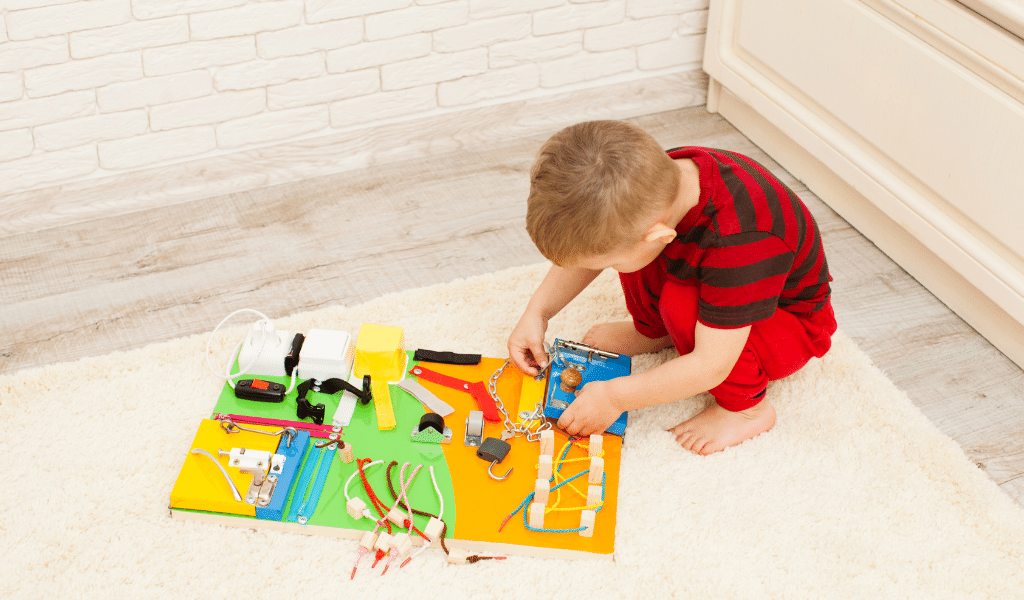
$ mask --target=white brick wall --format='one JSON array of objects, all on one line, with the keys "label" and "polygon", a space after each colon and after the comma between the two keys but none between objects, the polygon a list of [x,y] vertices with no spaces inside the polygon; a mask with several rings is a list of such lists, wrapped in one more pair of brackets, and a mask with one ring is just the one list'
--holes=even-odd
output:
[{"label": "white brick wall", "polygon": [[299,0],[284,0],[286,1],[254,3],[234,8],[217,11],[191,14],[189,20],[192,38],[198,40],[204,40],[275,31],[298,25],[302,21],[303,3]]},{"label": "white brick wall", "polygon": [[242,63],[255,59],[258,55],[254,36],[207,41],[198,41],[179,45],[147,50],[143,51],[143,64],[146,77],[170,74],[204,68]]},{"label": "white brick wall", "polygon": [[13,10],[6,15],[7,33],[11,40],[25,40],[123,24],[132,20],[130,0],[90,0],[70,3],[63,5],[21,10]]},{"label": "white brick wall", "polygon": [[76,59],[95,57],[118,52],[170,45],[189,41],[189,26],[187,17],[182,16],[148,21],[136,21],[117,26],[70,33],[70,45],[71,57]]},{"label": "white brick wall", "polygon": [[149,112],[150,126],[153,131],[160,131],[200,125],[213,124],[263,113],[267,105],[266,91],[261,89],[242,91],[231,91],[196,99],[177,102],[152,107]]},{"label": "white brick wall", "polygon": [[66,36],[55,36],[20,42],[13,41],[0,45],[0,72],[13,72],[41,66],[58,64],[66,62],[70,59],[68,42]]},{"label": "white brick wall", "polygon": [[69,91],[91,89],[117,82],[132,81],[143,77],[141,53],[134,53],[117,54],[26,70],[24,74],[26,92],[31,97],[38,97],[54,95]]},{"label": "white brick wall", "polygon": [[503,103],[697,68],[701,60],[709,0],[0,0],[0,194],[52,185],[102,173],[133,170],[406,119],[427,117],[489,104]]},{"label": "white brick wall", "polygon": [[23,78],[13,74],[0,74],[0,102],[4,102],[16,100],[22,98],[24,89],[23,86]]},{"label": "white brick wall", "polygon": [[121,111],[201,97],[211,94],[213,90],[211,78],[208,72],[202,70],[166,76],[146,78],[135,82],[110,85],[96,90],[97,103],[101,112]]},{"label": "white brick wall", "polygon": [[32,134],[30,129],[20,129],[6,132],[0,132],[0,161],[9,161],[28,156],[32,153],[34,147]]},{"label": "white brick wall", "polygon": [[106,114],[98,114],[41,126],[34,128],[34,141],[37,148],[48,151],[65,149],[88,144],[92,142],[125,138],[145,134],[149,127],[149,117],[144,109]]}]

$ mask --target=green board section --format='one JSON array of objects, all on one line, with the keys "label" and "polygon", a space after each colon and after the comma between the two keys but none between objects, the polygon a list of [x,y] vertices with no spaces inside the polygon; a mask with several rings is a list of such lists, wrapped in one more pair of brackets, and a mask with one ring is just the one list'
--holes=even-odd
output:
[{"label": "green board section", "polygon": [[[369,483],[379,498],[390,508],[394,503],[386,482],[385,473],[388,462],[399,461],[391,473],[396,492],[400,491],[397,474],[405,461],[412,464],[405,470],[408,476],[417,465],[423,465],[409,490],[410,500],[414,509],[437,514],[440,506],[427,468],[433,465],[435,478],[444,499],[444,521],[450,525],[446,537],[454,537],[456,509],[451,475],[440,444],[412,442],[411,436],[425,410],[419,401],[399,387],[391,385],[390,390],[396,422],[394,430],[380,431],[377,426],[376,412],[372,404],[364,405],[357,403],[350,425],[343,428],[341,438],[352,446],[356,457],[387,461],[369,468],[366,472]],[[367,519],[354,519],[348,515],[344,487],[350,476],[357,471],[356,461],[345,465],[334,451],[332,465],[323,491],[315,511],[307,524],[363,530],[373,529],[374,523]],[[215,413],[235,414],[295,421],[296,392],[287,395],[283,403],[265,403],[237,399],[230,386],[226,385],[215,408]],[[312,403],[324,403],[326,407],[325,425],[332,422],[340,394],[332,396],[312,392],[306,396]],[[358,473],[349,486],[349,496],[361,498],[376,518],[376,514]],[[287,516],[296,497],[300,493],[293,485],[282,513]],[[427,525],[428,517],[415,516],[414,525],[421,530]],[[259,377],[288,385],[288,377]],[[407,370],[413,368],[412,352],[408,352]],[[309,452],[320,439],[312,437]],[[299,478],[298,472],[294,480],[296,486]]]}]

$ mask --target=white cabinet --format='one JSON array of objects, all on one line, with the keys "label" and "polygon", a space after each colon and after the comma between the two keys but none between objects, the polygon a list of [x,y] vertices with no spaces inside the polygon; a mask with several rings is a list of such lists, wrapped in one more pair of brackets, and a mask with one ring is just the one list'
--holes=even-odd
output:
[{"label": "white cabinet", "polygon": [[704,65],[712,79],[708,109],[719,111],[1018,364],[1024,365],[1024,41],[958,3],[947,0],[712,0]]}]

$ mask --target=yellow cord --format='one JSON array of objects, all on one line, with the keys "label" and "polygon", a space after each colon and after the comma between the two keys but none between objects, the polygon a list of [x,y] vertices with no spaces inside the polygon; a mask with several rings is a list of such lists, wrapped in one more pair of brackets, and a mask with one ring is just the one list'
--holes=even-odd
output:
[{"label": "yellow cord", "polygon": [[[603,500],[596,504],[579,507],[559,507],[561,500],[561,492],[562,488],[567,486],[580,496],[586,499],[588,495],[583,493],[571,483],[567,483],[555,489],[555,500],[551,506],[545,508],[545,514],[552,512],[563,512],[589,510],[594,510],[603,506]],[[591,457],[585,457],[570,459],[560,459],[552,465],[552,478],[554,485],[558,485],[562,480],[569,479],[559,473],[559,467],[567,463],[590,461]],[[560,457],[564,455],[567,448],[573,443],[567,441],[556,455]],[[584,450],[589,450],[589,445],[578,443],[577,446]],[[603,447],[601,452],[598,456],[603,458],[605,454]]]}]

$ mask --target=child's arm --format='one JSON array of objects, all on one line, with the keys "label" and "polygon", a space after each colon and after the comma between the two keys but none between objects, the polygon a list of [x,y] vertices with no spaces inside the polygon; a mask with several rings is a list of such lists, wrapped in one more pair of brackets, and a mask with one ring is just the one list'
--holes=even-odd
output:
[{"label": "child's arm", "polygon": [[553,265],[529,302],[521,318],[510,336],[508,343],[509,356],[517,367],[532,376],[538,373],[537,367],[546,367],[547,357],[543,347],[543,341],[548,321],[571,301],[599,275],[601,271],[572,267],[565,268]]},{"label": "child's arm", "polygon": [[573,435],[587,435],[603,432],[624,411],[676,401],[716,387],[725,380],[736,363],[746,343],[751,326],[735,329],[714,329],[698,322],[696,326],[694,351],[674,359],[646,372],[606,381],[595,381],[586,384],[558,421],[558,426]]}]

